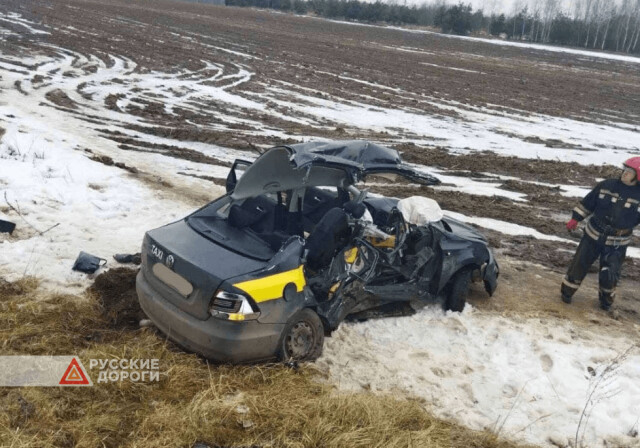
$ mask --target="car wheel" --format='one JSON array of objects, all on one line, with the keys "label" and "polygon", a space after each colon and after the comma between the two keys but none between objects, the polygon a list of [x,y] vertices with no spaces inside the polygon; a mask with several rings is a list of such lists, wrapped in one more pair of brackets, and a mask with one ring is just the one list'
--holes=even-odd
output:
[{"label": "car wheel", "polygon": [[450,310],[456,312],[460,312],[464,309],[472,277],[472,269],[467,268],[463,268],[454,275],[451,281],[449,290],[444,305],[445,310]]},{"label": "car wheel", "polygon": [[324,329],[321,321],[318,315],[311,309],[305,308],[293,316],[288,322],[283,332],[278,356],[280,360],[285,361],[295,360],[300,361],[313,361],[321,356],[324,340]]}]

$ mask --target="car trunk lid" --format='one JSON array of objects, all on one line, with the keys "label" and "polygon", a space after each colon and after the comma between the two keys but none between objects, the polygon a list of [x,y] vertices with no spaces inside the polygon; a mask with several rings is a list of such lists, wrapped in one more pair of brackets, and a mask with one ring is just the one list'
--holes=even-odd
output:
[{"label": "car trunk lid", "polygon": [[185,221],[183,220],[147,232],[143,245],[143,274],[152,287],[168,301],[180,309],[204,321],[209,317],[208,309],[211,298],[224,280],[265,267],[265,262],[246,257],[230,250],[206,238],[191,228]]}]

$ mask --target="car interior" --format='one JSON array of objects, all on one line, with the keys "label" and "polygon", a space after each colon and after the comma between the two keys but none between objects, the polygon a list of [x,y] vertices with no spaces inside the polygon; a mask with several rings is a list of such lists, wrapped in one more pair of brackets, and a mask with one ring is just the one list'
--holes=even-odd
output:
[{"label": "car interior", "polygon": [[349,189],[335,186],[311,186],[267,192],[234,201],[229,195],[225,200],[212,202],[188,218],[188,222],[198,231],[206,237],[235,251],[261,259],[270,259],[293,235],[306,239],[307,265],[314,270],[319,270],[328,265],[335,254],[346,246],[351,235],[351,229],[348,223],[348,216],[360,218],[368,208],[375,224],[383,228],[389,222],[389,213],[395,205],[395,201],[384,198],[368,198],[363,202],[356,201],[360,191],[354,188]]},{"label": "car interior", "polygon": [[230,225],[237,229],[250,230],[266,243],[276,252],[289,237],[298,236],[307,238],[308,259],[311,264],[317,267],[329,262],[335,251],[348,241],[349,231],[346,212],[341,208],[350,201],[349,193],[343,189],[334,187],[329,188],[310,187],[297,191],[291,190],[265,194],[246,199],[240,203],[234,203],[229,207],[227,220]]}]

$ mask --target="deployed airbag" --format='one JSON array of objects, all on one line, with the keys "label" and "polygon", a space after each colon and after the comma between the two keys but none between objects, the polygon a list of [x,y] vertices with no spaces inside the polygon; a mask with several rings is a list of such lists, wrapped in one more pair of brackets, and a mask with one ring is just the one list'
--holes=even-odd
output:
[{"label": "deployed airbag", "polygon": [[441,220],[444,215],[439,205],[435,200],[428,198],[416,196],[412,196],[398,201],[397,208],[402,214],[405,221],[417,225],[425,225],[431,222],[436,222]]}]

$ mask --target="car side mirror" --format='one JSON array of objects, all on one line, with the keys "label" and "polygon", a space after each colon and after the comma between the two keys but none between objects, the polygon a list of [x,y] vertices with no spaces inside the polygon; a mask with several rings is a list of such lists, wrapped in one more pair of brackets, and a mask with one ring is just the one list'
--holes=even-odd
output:
[{"label": "car side mirror", "polygon": [[238,180],[244,173],[248,167],[252,165],[252,162],[240,159],[236,159],[233,164],[226,179],[226,189],[227,193],[232,192],[235,188]]}]

